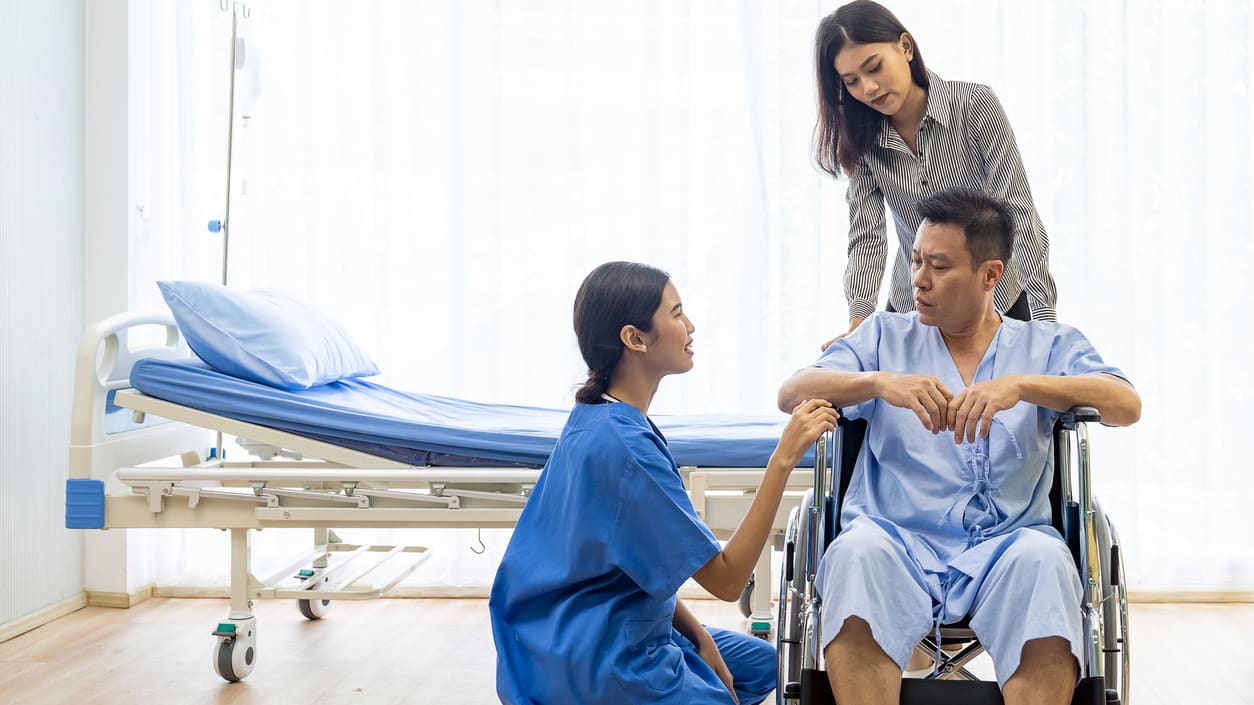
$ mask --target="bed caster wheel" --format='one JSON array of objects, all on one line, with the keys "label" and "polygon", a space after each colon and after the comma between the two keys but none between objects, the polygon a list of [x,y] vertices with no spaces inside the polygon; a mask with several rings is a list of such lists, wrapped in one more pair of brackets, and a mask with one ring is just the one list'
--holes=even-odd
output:
[{"label": "bed caster wheel", "polygon": [[306,619],[315,620],[322,618],[326,613],[330,611],[331,605],[331,600],[312,600],[302,599],[298,601],[298,607],[301,613]]},{"label": "bed caster wheel", "polygon": [[[301,613],[306,619],[315,620],[322,618],[330,611],[332,604],[331,600],[327,599],[300,599],[298,602],[298,607]],[[307,580],[313,575],[313,571],[307,570],[303,570],[296,576],[303,580]],[[330,581],[329,576],[324,576],[321,581],[323,589],[330,586]]]},{"label": "bed caster wheel", "polygon": [[749,618],[752,614],[752,600],[755,583],[755,575],[751,574],[749,580],[742,593],[739,600],[739,607],[742,614],[745,618]]},{"label": "bed caster wheel", "polygon": [[231,619],[221,622],[213,633],[216,638],[212,657],[214,670],[222,678],[230,682],[237,682],[251,673],[256,663],[256,635],[255,618],[237,620]]},{"label": "bed caster wheel", "polygon": [[766,620],[752,620],[749,626],[749,633],[753,636],[765,640],[769,640],[772,632],[772,626],[770,621]]}]

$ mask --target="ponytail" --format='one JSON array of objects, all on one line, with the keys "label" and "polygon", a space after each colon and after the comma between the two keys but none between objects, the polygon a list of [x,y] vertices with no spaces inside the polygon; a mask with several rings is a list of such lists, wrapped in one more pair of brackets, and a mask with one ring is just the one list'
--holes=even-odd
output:
[{"label": "ponytail", "polygon": [[587,379],[576,392],[575,397],[577,402],[585,404],[594,404],[602,400],[608,389],[609,383],[609,374],[589,369]]}]

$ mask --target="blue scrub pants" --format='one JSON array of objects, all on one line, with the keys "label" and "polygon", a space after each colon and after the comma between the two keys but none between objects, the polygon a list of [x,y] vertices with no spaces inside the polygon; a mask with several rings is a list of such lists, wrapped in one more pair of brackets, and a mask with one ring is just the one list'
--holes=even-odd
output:
[{"label": "blue scrub pants", "polygon": [[[776,688],[777,670],[776,649],[766,641],[746,634],[718,628],[706,627],[713,638],[733,678],[733,683],[740,705],[758,705]],[[672,630],[673,639],[683,650],[687,667],[693,670],[709,668],[698,654],[696,646],[676,630]]]}]

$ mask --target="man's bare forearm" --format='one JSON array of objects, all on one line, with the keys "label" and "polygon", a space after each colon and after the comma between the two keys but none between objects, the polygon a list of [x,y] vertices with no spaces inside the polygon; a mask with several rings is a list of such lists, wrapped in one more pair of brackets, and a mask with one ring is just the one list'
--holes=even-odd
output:
[{"label": "man's bare forearm", "polygon": [[851,406],[868,400],[878,395],[876,380],[879,372],[841,372],[817,368],[806,368],[799,371],[781,385],[778,398],[780,411],[789,412],[806,399],[825,399],[837,407]]},{"label": "man's bare forearm", "polygon": [[1116,426],[1132,425],[1140,418],[1141,400],[1138,394],[1125,380],[1105,373],[1097,373],[1070,377],[1043,375],[1023,375],[1021,381],[1021,397],[1025,401],[1060,412],[1064,412],[1076,406],[1091,406],[1097,408],[1104,424]]}]

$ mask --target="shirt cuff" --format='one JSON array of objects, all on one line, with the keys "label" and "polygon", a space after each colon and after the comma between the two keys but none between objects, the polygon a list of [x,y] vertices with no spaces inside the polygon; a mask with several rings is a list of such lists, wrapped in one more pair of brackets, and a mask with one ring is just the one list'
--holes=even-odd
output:
[{"label": "shirt cuff", "polygon": [[852,318],[860,317],[864,319],[868,318],[875,310],[875,303],[869,300],[857,300],[849,302],[849,315],[852,323]]},{"label": "shirt cuff", "polygon": [[1030,311],[1031,319],[1052,322],[1057,322],[1056,310],[1052,307],[1044,306],[1034,308],[1029,305]]}]

